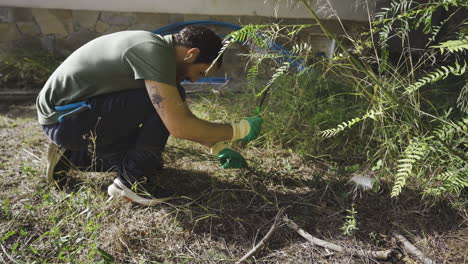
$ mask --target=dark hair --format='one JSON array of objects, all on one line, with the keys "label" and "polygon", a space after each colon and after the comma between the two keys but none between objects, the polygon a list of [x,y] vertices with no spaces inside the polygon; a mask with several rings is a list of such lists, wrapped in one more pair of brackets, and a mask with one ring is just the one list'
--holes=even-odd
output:
[{"label": "dark hair", "polygon": [[[222,47],[222,41],[220,37],[212,30],[208,28],[201,26],[187,26],[177,33],[173,34],[174,44],[179,46],[183,46],[187,48],[198,48],[200,52],[195,62],[193,63],[204,63],[211,64],[217,57],[219,52]],[[217,63],[218,67],[221,67],[222,63],[222,55],[218,58]]]}]

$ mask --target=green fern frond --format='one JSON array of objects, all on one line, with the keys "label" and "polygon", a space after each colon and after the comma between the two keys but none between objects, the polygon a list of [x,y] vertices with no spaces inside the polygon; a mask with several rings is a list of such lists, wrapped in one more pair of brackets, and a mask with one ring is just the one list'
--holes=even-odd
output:
[{"label": "green fern frond", "polygon": [[388,17],[391,17],[396,14],[401,13],[407,12],[410,8],[411,6],[414,2],[413,1],[403,0],[392,0],[390,8],[382,8],[383,11],[381,12],[376,13],[375,17],[379,20],[382,20]]},{"label": "green fern frond", "polygon": [[260,25],[247,25],[242,28],[236,31],[232,32],[226,36],[223,42],[223,45],[218,53],[217,57],[215,59],[207,70],[207,72],[209,71],[229,46],[235,43],[239,42],[243,43],[249,40],[253,40],[259,47],[265,45],[258,33],[259,29],[264,26]]},{"label": "green fern frond", "polygon": [[424,192],[425,195],[430,195],[435,197],[440,196],[444,194],[454,194],[458,197],[462,191],[468,187],[468,166],[463,166],[465,167],[451,169],[440,174],[435,177],[435,180],[439,186],[427,188]]},{"label": "green fern frond", "polygon": [[231,38],[235,41],[240,42],[245,42],[251,39],[254,39],[259,38],[258,31],[263,26],[259,25],[253,25],[249,24],[251,25],[247,25],[240,29],[229,34],[226,38]]},{"label": "green fern frond", "polygon": [[451,40],[444,42],[439,45],[435,46],[430,46],[433,48],[439,48],[442,55],[445,52],[461,52],[467,50],[468,50],[468,36],[465,36],[465,38],[457,40]]},{"label": "green fern frond", "polygon": [[293,46],[290,52],[292,54],[310,53],[311,53],[313,49],[312,45],[308,43],[300,43]]},{"label": "green fern frond", "polygon": [[434,130],[434,134],[437,138],[441,140],[446,141],[454,140],[454,138],[460,138],[466,140],[468,140],[467,135],[468,137],[468,118],[462,118],[461,121],[454,123],[449,124],[445,124],[441,127],[437,128]]},{"label": "green fern frond", "polygon": [[260,59],[256,61],[253,66],[249,68],[247,75],[248,86],[249,88],[253,88],[255,86],[255,82],[257,78],[258,74],[258,68],[260,64],[263,61]]},{"label": "green fern frond", "polygon": [[401,193],[402,189],[405,185],[407,179],[412,172],[413,167],[415,163],[425,157],[428,147],[426,143],[422,140],[416,137],[411,140],[410,143],[401,155],[398,161],[396,177],[391,193],[391,197],[396,197]]},{"label": "green fern frond", "polygon": [[404,93],[406,95],[410,94],[414,92],[423,86],[429,83],[433,83],[435,82],[446,78],[451,74],[459,76],[466,72],[467,67],[467,64],[465,60],[465,64],[462,66],[457,62],[455,63],[455,67],[449,65],[447,66],[443,66],[435,71],[421,78],[416,82],[408,87]]},{"label": "green fern frond", "polygon": [[[454,12],[451,14],[445,19],[438,24],[433,26],[431,31],[429,32],[425,32],[426,34],[430,34],[431,36],[429,39],[429,40],[426,47],[433,42],[434,42],[441,29],[445,26],[448,22],[456,13],[457,12]],[[430,14],[431,14],[432,17],[432,11]]]},{"label": "green fern frond", "polygon": [[462,89],[457,99],[457,107],[463,112],[468,113],[468,81]]},{"label": "green fern frond", "polygon": [[261,96],[264,92],[268,90],[273,83],[281,76],[285,74],[286,74],[290,67],[290,63],[288,62],[284,62],[281,67],[277,68],[271,79],[268,82],[262,91],[257,94],[256,97],[257,97]]},{"label": "green fern frond", "polygon": [[368,112],[363,116],[361,117],[354,118],[346,122],[343,122],[335,128],[331,129],[329,129],[318,132],[318,134],[322,136],[323,137],[332,137],[343,131],[348,128],[350,128],[357,123],[364,120],[368,118],[371,118],[375,120],[376,115],[380,115],[384,112],[379,111],[371,110]]}]

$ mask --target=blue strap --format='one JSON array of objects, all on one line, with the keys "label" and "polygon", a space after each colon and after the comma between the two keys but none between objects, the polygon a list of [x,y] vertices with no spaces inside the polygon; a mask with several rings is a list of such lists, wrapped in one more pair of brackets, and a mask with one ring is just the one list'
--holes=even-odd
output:
[{"label": "blue strap", "polygon": [[74,103],[61,106],[56,106],[55,109],[59,111],[61,111],[73,109],[73,110],[64,114],[59,116],[57,120],[61,123],[63,120],[65,118],[73,115],[88,109],[91,109],[91,105],[87,104],[87,102],[86,101],[82,101],[80,102]]},{"label": "blue strap", "polygon": [[79,102],[73,103],[61,106],[57,106],[54,108],[58,111],[62,111],[65,110],[74,109],[82,106],[87,104],[87,102],[85,101],[81,101]]},{"label": "blue strap", "polygon": [[[233,78],[227,77],[201,77],[194,83],[199,84],[197,83],[210,84],[221,84],[226,83],[226,82],[231,80]],[[186,84],[187,83],[192,83],[189,81],[183,81],[182,83]]]}]

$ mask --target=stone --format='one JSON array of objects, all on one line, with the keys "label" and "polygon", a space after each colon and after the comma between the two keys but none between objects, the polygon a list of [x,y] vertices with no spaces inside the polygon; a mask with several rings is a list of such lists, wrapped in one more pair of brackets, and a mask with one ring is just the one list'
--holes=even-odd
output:
[{"label": "stone", "polygon": [[12,41],[21,38],[21,36],[16,26],[16,24],[10,23],[0,23],[0,32],[1,40],[2,42],[7,41]]},{"label": "stone", "polygon": [[257,16],[243,16],[240,18],[240,22],[242,25],[246,25],[250,24],[255,25],[263,24],[264,18],[265,17]]},{"label": "stone", "polygon": [[239,17],[237,16],[227,16],[211,15],[210,18],[210,20],[225,22],[239,24],[239,20],[238,22]]},{"label": "stone", "polygon": [[20,32],[25,35],[36,36],[40,35],[41,32],[40,31],[39,27],[33,22],[16,22],[17,26]]},{"label": "stone", "polygon": [[12,42],[14,49],[35,52],[43,49],[42,44],[40,40],[37,36],[33,36],[25,35],[20,39]]},{"label": "stone", "polygon": [[72,31],[72,20],[71,11],[67,10],[57,10],[37,9],[33,9],[32,12],[36,20],[40,27],[41,31],[43,35],[55,34],[60,36],[64,36],[69,34],[67,33]]},{"label": "stone", "polygon": [[56,37],[53,35],[49,35],[47,36],[42,36],[40,39],[41,45],[43,48],[44,49],[51,53],[54,53],[55,49]]},{"label": "stone", "polygon": [[67,37],[63,38],[57,38],[55,45],[56,51],[61,54],[66,56],[70,54],[91,40],[99,36],[99,34],[95,32],[84,28],[77,31],[70,33]]},{"label": "stone", "polygon": [[184,16],[184,20],[185,22],[190,21],[209,20],[209,16],[207,15],[202,15],[186,14],[182,15]]},{"label": "stone", "polygon": [[92,11],[74,10],[73,12],[72,10],[73,23],[75,27],[75,28],[80,29],[82,28],[91,29],[95,27],[100,14],[100,12],[96,11]]},{"label": "stone", "polygon": [[68,35],[67,39],[66,39],[69,44],[70,42],[69,46],[73,51],[77,49],[83,45],[99,36],[100,35],[95,32],[87,29],[82,29],[80,30],[72,33]]},{"label": "stone", "polygon": [[127,30],[139,30],[152,31],[164,26],[166,25],[154,24],[135,24],[127,28]]},{"label": "stone", "polygon": [[104,33],[105,34],[110,34],[116,32],[127,30],[127,27],[126,26],[122,26],[110,25],[110,29],[109,27]]},{"label": "stone", "polygon": [[13,8],[1,7],[0,8],[0,23],[12,23],[14,21],[13,16]]},{"label": "stone", "polygon": [[68,33],[73,32],[73,18],[71,10],[51,10],[52,15],[53,14],[62,22]]},{"label": "stone", "polygon": [[169,24],[177,23],[182,22],[184,22],[184,15],[180,14],[170,14],[169,17]]},{"label": "stone", "polygon": [[10,42],[6,43],[8,42],[0,42],[0,56],[9,55],[11,50],[12,49],[11,44]]},{"label": "stone", "polygon": [[158,25],[165,25],[169,24],[169,18],[170,18],[169,14],[153,13],[136,13],[135,15],[136,21],[135,19],[135,24],[139,24]]},{"label": "stone", "polygon": [[121,26],[129,26],[135,23],[135,16],[133,13],[125,12],[102,12],[100,18],[101,21],[110,25]]},{"label": "stone", "polygon": [[96,24],[95,31],[99,33],[105,33],[110,27],[110,25],[106,23],[99,21]]},{"label": "stone", "polygon": [[34,22],[34,18],[30,8],[15,8],[13,9],[13,13],[14,21],[17,22]]}]

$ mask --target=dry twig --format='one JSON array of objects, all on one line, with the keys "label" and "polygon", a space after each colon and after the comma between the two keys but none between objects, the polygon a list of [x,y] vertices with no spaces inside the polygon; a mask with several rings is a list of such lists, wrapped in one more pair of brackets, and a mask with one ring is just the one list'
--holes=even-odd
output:
[{"label": "dry twig", "polygon": [[275,230],[277,228],[280,216],[283,214],[284,210],[285,209],[280,209],[276,216],[274,220],[274,222],[270,229],[260,242],[256,245],[246,254],[235,263],[235,264],[239,264],[245,261],[258,251],[258,250],[264,246],[266,242],[271,236]]},{"label": "dry twig", "polygon": [[[2,244],[0,244],[1,248],[5,255],[5,256],[9,258],[12,263],[18,264],[18,262],[11,256],[10,256]],[[3,259],[3,257],[1,258],[4,263],[8,263]]]},{"label": "dry twig", "polygon": [[296,223],[284,216],[283,219],[287,225],[289,227],[295,231],[311,243],[315,245],[323,247],[332,250],[342,253],[350,254],[354,256],[359,256],[366,257],[370,256],[378,260],[387,260],[394,256],[398,253],[396,250],[392,249],[381,251],[359,251],[350,249],[322,240],[311,235],[307,232],[298,226]]},{"label": "dry twig", "polygon": [[424,253],[417,248],[402,235],[395,232],[393,232],[392,235],[396,238],[397,238],[400,243],[402,243],[403,246],[405,250],[409,253],[414,255],[425,264],[433,264],[434,262],[429,258],[424,255]]}]

